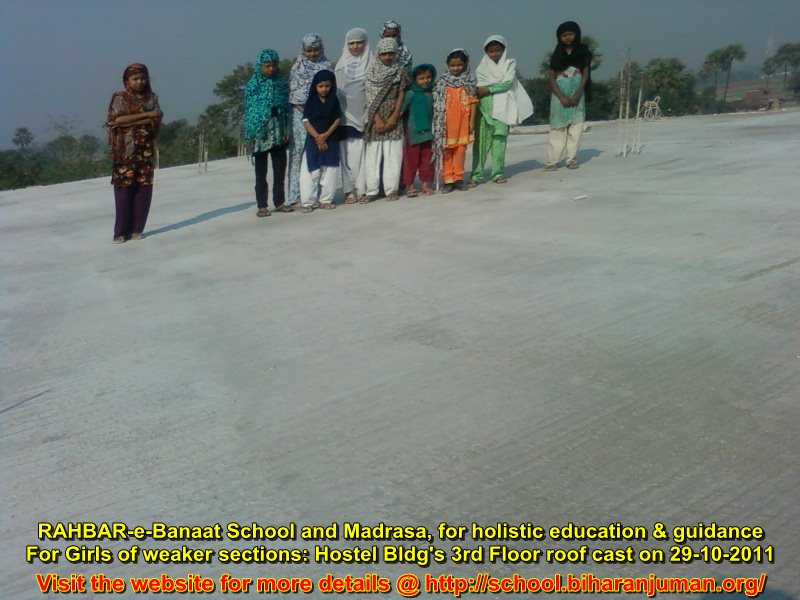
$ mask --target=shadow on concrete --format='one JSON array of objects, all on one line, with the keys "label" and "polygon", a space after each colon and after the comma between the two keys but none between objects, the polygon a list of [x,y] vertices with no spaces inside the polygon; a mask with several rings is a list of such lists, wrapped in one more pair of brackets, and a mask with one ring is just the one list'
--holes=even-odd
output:
[{"label": "shadow on concrete", "polygon": [[505,175],[508,177],[514,176],[526,172],[541,169],[544,167],[544,163],[537,160],[527,160],[505,166]]},{"label": "shadow on concrete", "polygon": [[603,151],[592,148],[588,149],[578,150],[577,159],[579,163],[585,163],[601,155]]},{"label": "shadow on concrete", "polygon": [[161,227],[153,230],[147,231],[147,237],[179,229],[206,221],[230,213],[245,210],[253,206],[253,201],[232,206],[218,209],[204,213],[192,218],[173,224]]}]

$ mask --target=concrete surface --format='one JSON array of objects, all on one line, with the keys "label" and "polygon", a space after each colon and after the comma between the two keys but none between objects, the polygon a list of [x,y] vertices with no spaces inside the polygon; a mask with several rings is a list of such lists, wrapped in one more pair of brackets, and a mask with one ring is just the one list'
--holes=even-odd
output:
[{"label": "concrete surface", "polygon": [[[0,193],[2,270],[2,598],[40,598],[33,573],[132,575],[186,574],[256,576],[432,573],[544,576],[559,572],[629,575],[768,576],[766,599],[799,596],[800,518],[798,415],[800,395],[800,205],[797,194],[800,112],[672,119],[644,125],[642,155],[617,158],[615,124],[595,124],[583,139],[580,170],[544,173],[545,135],[518,135],[509,140],[508,185],[485,184],[471,192],[256,219],[250,165],[244,158],[213,162],[204,176],[190,166],[159,171],[147,239],[112,247],[113,200],[107,179]],[[38,542],[36,522],[48,520],[205,525],[220,522],[321,524],[348,521],[428,526],[447,523],[625,524],[762,525],[776,554],[775,564],[460,565],[263,565],[203,566],[26,564],[26,545],[65,548],[70,542]],[[507,543],[511,547],[577,548],[581,542]],[[191,547],[216,548],[250,544],[187,542]],[[142,547],[179,547],[182,542],[148,542]],[[136,542],[101,542],[115,551]],[[370,543],[338,542],[340,549]],[[651,541],[636,548],[672,545]]]}]

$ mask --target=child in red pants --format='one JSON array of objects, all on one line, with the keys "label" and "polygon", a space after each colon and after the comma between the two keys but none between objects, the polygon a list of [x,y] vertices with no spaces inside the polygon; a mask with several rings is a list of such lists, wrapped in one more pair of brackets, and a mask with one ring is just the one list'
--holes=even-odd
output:
[{"label": "child in red pants", "polygon": [[432,144],[433,96],[432,92],[436,73],[435,66],[428,64],[422,64],[415,67],[411,73],[413,81],[408,88],[404,97],[401,112],[406,115],[406,131],[401,182],[406,188],[406,197],[416,197],[418,192],[414,184],[418,172],[421,185],[421,193],[426,196],[434,193],[431,185],[434,179],[434,166],[432,160]]}]

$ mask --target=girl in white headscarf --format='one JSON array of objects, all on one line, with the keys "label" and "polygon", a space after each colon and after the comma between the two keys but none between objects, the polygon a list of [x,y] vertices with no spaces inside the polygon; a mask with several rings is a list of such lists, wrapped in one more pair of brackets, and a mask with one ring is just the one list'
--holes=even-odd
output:
[{"label": "girl in white headscarf", "polygon": [[506,145],[510,126],[519,124],[533,113],[533,105],[517,78],[515,60],[507,58],[507,42],[503,36],[493,35],[484,42],[484,56],[476,71],[479,101],[478,110],[478,120],[473,148],[473,167],[468,187],[474,187],[483,180],[483,169],[488,153],[492,154],[491,180],[498,184],[505,183],[504,168]]},{"label": "girl in white headscarf", "polygon": [[342,111],[342,125],[339,130],[340,134],[340,158],[343,188],[346,204],[356,203],[366,192],[366,184],[364,164],[365,145],[363,137],[366,109],[366,73],[373,59],[366,31],[361,28],[353,28],[347,32],[343,51],[335,69],[337,92]]}]

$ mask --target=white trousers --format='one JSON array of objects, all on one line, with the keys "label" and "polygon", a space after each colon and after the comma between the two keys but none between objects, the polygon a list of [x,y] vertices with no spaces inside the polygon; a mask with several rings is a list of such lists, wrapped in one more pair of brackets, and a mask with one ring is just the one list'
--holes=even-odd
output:
[{"label": "white trousers", "polygon": [[548,135],[548,147],[547,164],[557,164],[566,150],[566,162],[574,161],[578,152],[581,135],[583,128],[584,122],[570,124],[566,128],[555,129],[551,128]]},{"label": "white trousers", "polygon": [[308,171],[305,152],[301,162],[299,187],[300,185],[300,191],[301,205],[310,207],[317,201],[323,204],[332,203],[338,184],[339,166],[328,166],[324,165],[312,172]]},{"label": "white trousers", "polygon": [[358,195],[362,195],[366,193],[365,143],[363,138],[348,138],[340,143],[340,157],[343,192],[346,194],[353,192]]},{"label": "white trousers", "polygon": [[370,141],[366,143],[365,159],[366,181],[366,195],[375,196],[379,195],[381,166],[383,160],[383,183],[384,191],[387,196],[398,192],[403,158],[403,139],[396,140]]}]

